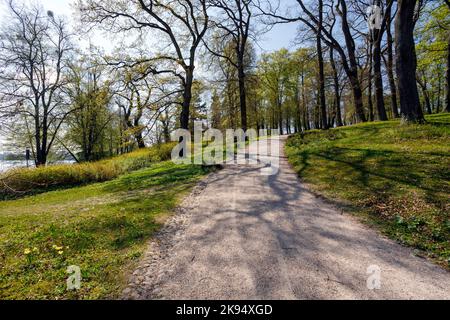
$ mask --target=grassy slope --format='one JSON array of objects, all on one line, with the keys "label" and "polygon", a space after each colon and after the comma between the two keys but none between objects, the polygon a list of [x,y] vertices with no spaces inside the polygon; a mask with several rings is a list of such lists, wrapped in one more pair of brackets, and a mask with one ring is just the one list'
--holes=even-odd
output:
[{"label": "grassy slope", "polygon": [[450,114],[427,117],[428,124],[423,126],[411,125],[401,125],[397,122],[363,124],[324,132],[312,131],[303,136],[297,135],[289,139],[286,149],[290,161],[302,179],[314,190],[334,200],[342,200],[367,222],[378,226],[383,233],[403,243],[419,249],[445,267],[450,268]]},{"label": "grassy slope", "polygon": [[[50,192],[17,200],[0,202],[0,299],[15,299],[19,298],[34,299],[83,299],[114,298],[123,286],[125,273],[130,270],[145,248],[145,243],[160,226],[181,197],[207,172],[200,166],[177,166],[169,162],[163,162],[142,170],[122,176],[112,181],[64,190]],[[76,265],[82,268],[82,289],[77,292],[66,292],[67,266]],[[30,249],[31,253],[26,256],[25,249]],[[63,249],[54,250],[55,245]]]}]

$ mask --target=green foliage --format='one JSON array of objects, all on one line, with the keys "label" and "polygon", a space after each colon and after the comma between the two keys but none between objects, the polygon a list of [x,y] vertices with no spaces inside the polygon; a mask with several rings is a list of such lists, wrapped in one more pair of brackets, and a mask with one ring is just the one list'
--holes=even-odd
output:
[{"label": "green foliage", "polygon": [[[220,129],[241,128],[240,109],[239,75],[238,76],[237,61],[236,44],[233,40],[222,44],[222,37],[217,36],[213,44],[220,53],[228,59],[219,58],[215,66],[216,70],[215,78],[217,79],[212,89],[213,93],[211,108],[211,119],[214,124],[213,128]],[[256,62],[256,54],[252,42],[248,41],[246,45],[245,53],[243,62],[244,66],[247,107],[247,120],[249,126],[257,127],[257,114],[259,106],[257,104],[254,87],[257,86],[257,78],[254,72],[254,66]]]},{"label": "green foliage", "polygon": [[[135,264],[147,247],[147,242],[162,225],[170,212],[172,212],[181,197],[187,193],[208,170],[199,166],[185,165],[177,166],[171,162],[156,163],[152,167],[121,176],[114,180],[66,190],[54,191],[17,200],[0,202],[0,299],[98,299],[117,298],[126,283],[125,277],[135,268]],[[81,291],[66,291],[67,267],[72,265],[80,266],[82,274]],[[119,166],[131,167],[136,164],[136,159],[142,160],[149,157],[150,151],[140,151],[140,155],[122,157]]]},{"label": "green foliage", "polygon": [[343,201],[354,209],[357,214],[365,217],[367,222],[377,225],[386,234],[403,243],[420,249],[446,267],[450,267],[447,262],[450,257],[450,204],[449,200],[450,190],[450,114],[441,114],[428,117],[428,125],[401,125],[396,121],[366,124],[331,130],[327,132],[313,131],[294,136],[289,140],[286,148],[289,159],[303,181],[307,183],[316,191],[338,201]]},{"label": "green foliage", "polygon": [[423,13],[422,19],[423,23],[416,29],[416,36],[419,41],[417,46],[417,50],[419,54],[419,67],[422,65],[429,65],[435,63],[438,59],[440,63],[445,59],[447,50],[448,34],[450,30],[450,10],[446,4],[443,3],[434,8],[432,7]]},{"label": "green foliage", "polygon": [[22,196],[29,194],[46,192],[50,189],[68,187],[95,182],[109,181],[123,174],[143,168],[147,167],[156,162],[163,161],[170,159],[174,144],[162,144],[146,149],[142,149],[134,152],[106,160],[95,162],[67,165],[59,165],[43,167],[32,169],[22,168],[10,170],[0,175],[0,198],[8,198]]},{"label": "green foliage", "polygon": [[288,112],[289,104],[289,99],[293,95],[289,93],[295,79],[293,79],[292,56],[290,52],[286,49],[282,49],[273,53],[263,55],[258,67],[259,74],[260,74],[263,91],[262,95],[267,104],[268,114],[276,114],[276,117],[271,117],[272,123],[278,126],[283,127],[281,122],[284,114]]},{"label": "green foliage", "polygon": [[445,70],[447,62],[448,43],[450,28],[450,10],[445,3],[437,3],[429,5],[423,13],[416,29],[416,36],[417,42],[416,49],[418,62],[417,71],[417,79],[421,89],[421,93],[423,98],[427,97],[435,108],[434,112],[441,112],[443,103],[445,99],[443,95],[445,92]]},{"label": "green foliage", "polygon": [[199,121],[201,122],[207,120],[207,114],[208,110],[202,100],[202,96],[205,92],[205,84],[200,81],[194,81],[192,91],[192,98],[190,112],[190,128],[193,132],[194,126],[194,122]]},{"label": "green foliage", "polygon": [[[81,150],[78,158],[83,161],[88,161],[99,160],[105,156],[107,146],[111,149],[114,141],[117,140],[119,125],[116,114],[111,110],[109,105],[112,97],[110,80],[103,80],[104,76],[106,72],[105,67],[90,58],[84,57],[72,64],[69,73],[70,83],[68,87],[68,91],[74,110],[67,118],[68,131],[64,140],[75,146],[77,150]],[[112,154],[113,150],[108,151]]]},{"label": "green foliage", "polygon": [[317,65],[313,49],[309,48],[302,48],[293,52],[283,49],[262,56],[257,69],[257,78],[260,79],[259,86],[259,96],[261,100],[259,113],[261,118],[265,120],[267,125],[274,128],[287,128],[289,132],[294,130],[290,127],[309,129],[311,122],[317,122],[317,86]]}]

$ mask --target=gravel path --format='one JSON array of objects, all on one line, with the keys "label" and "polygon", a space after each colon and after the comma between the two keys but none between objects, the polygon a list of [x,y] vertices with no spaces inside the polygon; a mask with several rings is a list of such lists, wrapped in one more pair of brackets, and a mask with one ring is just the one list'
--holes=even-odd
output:
[{"label": "gravel path", "polygon": [[[140,266],[130,278],[130,284],[123,294],[125,299],[341,299],[450,299],[450,273],[431,263],[414,255],[412,250],[383,237],[360,223],[356,219],[318,198],[302,186],[286,159],[282,157],[279,174],[272,176],[260,175],[260,166],[227,166],[221,171],[208,176],[183,203],[178,212],[152,242]],[[379,289],[368,290],[368,283],[381,285]],[[379,281],[371,281],[379,270]],[[256,148],[256,144],[251,144],[250,149]]]}]

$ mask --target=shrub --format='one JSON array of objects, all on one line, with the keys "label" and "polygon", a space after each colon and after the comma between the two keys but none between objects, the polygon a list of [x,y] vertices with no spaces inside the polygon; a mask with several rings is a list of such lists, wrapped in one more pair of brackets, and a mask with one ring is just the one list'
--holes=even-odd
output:
[{"label": "shrub", "polygon": [[12,169],[0,175],[0,198],[4,199],[9,198],[13,198],[29,194],[44,192],[55,188],[68,187],[91,183],[108,181],[118,177],[119,175],[144,168],[149,166],[153,163],[169,160],[174,144],[169,144],[157,145],[150,148],[143,149],[127,154],[108,159],[95,162],[66,165],[54,165],[37,168],[22,168]]}]

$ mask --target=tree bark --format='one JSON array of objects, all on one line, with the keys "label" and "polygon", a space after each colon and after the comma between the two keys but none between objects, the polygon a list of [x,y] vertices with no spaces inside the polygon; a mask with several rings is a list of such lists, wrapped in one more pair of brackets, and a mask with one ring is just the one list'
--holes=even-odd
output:
[{"label": "tree bark", "polygon": [[447,63],[446,82],[446,112],[450,112],[450,33],[449,31],[448,38],[447,57]]},{"label": "tree bark", "polygon": [[[375,90],[375,100],[378,113],[379,120],[384,121],[388,121],[384,100],[384,95],[383,82],[381,68],[381,42],[384,32],[384,28],[380,29],[374,29],[372,33],[373,47],[372,57],[373,59],[373,70]],[[376,1],[376,4],[381,7],[380,1]]]},{"label": "tree bark", "polygon": [[145,142],[143,138],[142,131],[139,131],[139,132],[135,134],[135,138],[137,142],[139,150],[140,149],[142,149],[146,147]]},{"label": "tree bark", "polygon": [[282,135],[284,134],[283,125],[283,119],[282,104],[281,99],[279,96],[277,99],[278,118],[278,129],[280,130],[280,134]]},{"label": "tree bark", "polygon": [[343,126],[341,110],[341,101],[340,90],[338,74],[336,65],[334,57],[334,50],[331,46],[330,51],[330,61],[333,72],[333,83],[334,87],[335,105],[336,121],[336,125],[337,127],[341,127]]},{"label": "tree bark", "polygon": [[415,21],[414,17],[417,0],[398,0],[398,11],[395,24],[396,28],[395,40],[396,48],[396,65],[398,80],[398,86],[399,90],[401,115],[404,121],[421,123],[425,121],[420,103],[416,80],[417,58],[415,48],[414,35]]},{"label": "tree bark", "polygon": [[397,119],[400,117],[398,109],[397,92],[397,87],[394,74],[394,65],[393,44],[394,40],[393,40],[391,28],[392,23],[391,12],[391,8],[389,7],[386,13],[387,17],[386,27],[387,37],[387,71],[389,82],[391,94],[391,108],[393,113],[393,117]]},{"label": "tree bark", "polygon": [[319,79],[319,99],[321,119],[321,123],[322,129],[327,130],[329,128],[327,117],[327,111],[325,91],[325,84],[324,63],[322,45],[321,36],[322,38],[321,30],[323,27],[323,1],[319,0],[319,26],[316,37],[317,53],[318,57]]},{"label": "tree bark", "polygon": [[[35,145],[36,143],[35,149],[36,147],[35,163],[36,167],[40,166],[45,165],[46,161],[43,157],[41,145],[41,127],[39,119],[39,117],[37,116],[34,117],[35,123]],[[39,100],[37,97],[35,100],[35,115],[39,115]]]},{"label": "tree bark", "polygon": [[306,131],[311,129],[310,122],[309,114],[308,109],[306,98],[305,85],[305,78],[304,71],[302,71],[301,80],[302,91],[301,96],[302,94],[303,115],[303,118],[304,128]]},{"label": "tree bark", "polygon": [[384,98],[383,82],[382,78],[381,65],[381,40],[377,39],[377,38],[382,36],[378,34],[380,32],[375,30],[375,39],[373,46],[373,69],[375,92],[375,100],[379,118],[379,120],[383,121],[387,121],[388,119],[385,107]]},{"label": "tree bark", "polygon": [[358,78],[357,71],[350,71],[350,73],[348,74],[353,93],[355,108],[355,114],[358,122],[367,122],[367,120],[366,116],[364,112],[363,97],[361,86]]},{"label": "tree bark", "polygon": [[191,67],[186,70],[186,75],[184,87],[183,98],[182,108],[180,118],[180,125],[181,129],[187,130],[189,129],[190,111],[190,106],[192,98],[193,75],[193,67]]},{"label": "tree bark", "polygon": [[246,76],[244,68],[244,58],[243,56],[238,58],[238,74],[239,90],[241,118],[241,126],[244,131],[247,131],[248,126],[247,121],[247,109],[246,88]]},{"label": "tree bark", "polygon": [[[447,63],[446,82],[446,106],[445,110],[446,112],[450,112],[450,31],[449,31],[448,35],[447,56]],[[450,2],[449,0],[445,0],[445,2],[449,9],[450,9]]]},{"label": "tree bark", "polygon": [[373,121],[375,120],[374,113],[373,102],[372,98],[373,92],[372,80],[373,62],[374,61],[372,56],[373,54],[373,43],[370,39],[369,42],[369,62],[368,83],[368,101],[369,117],[369,121]]},{"label": "tree bark", "polygon": [[417,82],[421,88],[422,92],[425,102],[426,109],[428,114],[432,114],[432,111],[430,97],[428,89],[428,85],[426,80],[426,76],[424,73],[423,80],[421,78],[418,74],[417,77]]},{"label": "tree bark", "polygon": [[320,116],[321,128],[325,130],[329,129],[327,118],[327,111],[325,91],[325,84],[324,65],[323,54],[321,40],[320,36],[317,36],[317,52],[318,56],[319,78],[318,76],[319,84],[319,96]]}]

